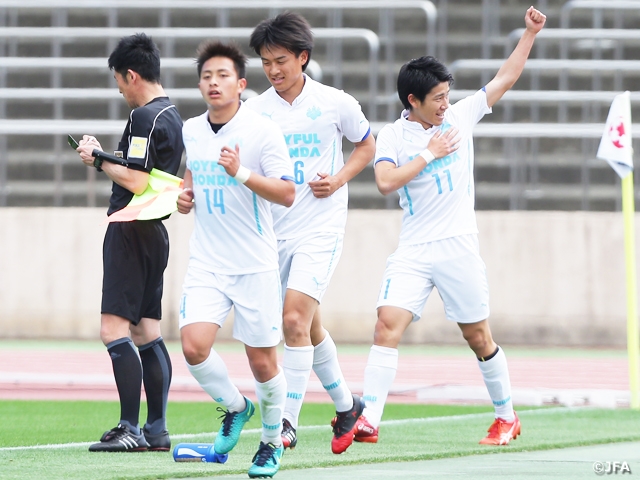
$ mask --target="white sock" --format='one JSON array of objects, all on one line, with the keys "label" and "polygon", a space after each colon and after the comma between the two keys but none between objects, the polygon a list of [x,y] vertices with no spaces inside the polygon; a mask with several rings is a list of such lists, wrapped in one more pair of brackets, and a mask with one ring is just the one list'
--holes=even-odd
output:
[{"label": "white sock", "polygon": [[280,369],[278,374],[270,380],[264,383],[255,382],[256,388],[256,392],[260,408],[262,423],[262,434],[261,441],[265,443],[271,443],[278,447],[282,444],[281,438],[282,422],[284,406],[287,392],[286,380],[283,371]]},{"label": "white sock", "polygon": [[221,404],[231,411],[240,412],[246,408],[246,403],[244,397],[237,388],[230,380],[227,368],[221,357],[212,349],[209,356],[203,363],[196,365],[191,365],[187,364],[188,369],[204,390],[211,396],[213,400]]},{"label": "white sock", "polygon": [[316,374],[327,392],[333,400],[337,412],[343,412],[349,410],[353,407],[353,398],[351,392],[347,386],[338,361],[336,346],[328,331],[325,330],[325,336],[324,340],[314,347],[313,358],[313,370]]},{"label": "white sock", "polygon": [[502,349],[498,346],[498,351],[494,357],[489,360],[485,361],[478,360],[478,364],[495,409],[495,416],[503,419],[508,422],[512,422],[515,418],[513,409],[513,405],[511,395],[511,387],[506,357]]},{"label": "white sock", "polygon": [[286,399],[283,417],[291,423],[292,427],[297,429],[298,425],[298,420],[304,397],[307,389],[309,378],[313,363],[313,346],[291,347],[285,344],[283,357],[282,366],[286,380]]},{"label": "white sock", "polygon": [[372,426],[375,428],[379,426],[382,416],[388,393],[396,375],[398,360],[398,350],[394,348],[385,347],[373,345],[370,350],[367,364],[364,376],[363,399],[365,402],[365,408],[363,414]]}]

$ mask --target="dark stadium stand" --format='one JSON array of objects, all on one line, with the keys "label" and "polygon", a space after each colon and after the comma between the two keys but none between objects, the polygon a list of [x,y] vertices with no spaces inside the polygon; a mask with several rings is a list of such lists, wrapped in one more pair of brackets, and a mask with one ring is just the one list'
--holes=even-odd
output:
[{"label": "dark stadium stand", "polygon": [[[299,11],[309,19],[317,38],[311,75],[355,95],[377,131],[384,122],[393,121],[402,109],[395,93],[395,77],[402,62],[429,52],[450,64],[456,80],[451,96],[455,101],[490,79],[520,36],[524,12],[530,3],[522,0],[394,1],[329,0],[321,2],[297,0],[231,2],[122,0],[73,2],[65,0],[0,1],[0,66],[0,206],[100,206],[106,203],[110,183],[81,165],[64,141],[64,132],[102,134],[104,144],[117,141],[128,108],[119,96],[105,59],[119,37],[137,31],[148,31],[158,42],[164,59],[163,82],[185,119],[203,111],[190,60],[199,42],[208,36],[236,40],[251,57],[247,39],[252,27],[263,18],[284,10]],[[619,208],[617,180],[605,163],[594,158],[610,101],[617,92],[637,86],[640,75],[640,9],[632,9],[630,1],[543,1],[537,6],[548,15],[547,26],[540,35],[522,79],[478,126],[476,146],[477,208],[486,209],[613,210]],[[372,168],[368,168],[350,184],[351,207],[360,208],[394,208],[397,202],[376,192]],[[255,58],[248,74],[249,88],[258,93],[269,86]],[[632,92],[633,112],[637,118],[640,96]]]}]

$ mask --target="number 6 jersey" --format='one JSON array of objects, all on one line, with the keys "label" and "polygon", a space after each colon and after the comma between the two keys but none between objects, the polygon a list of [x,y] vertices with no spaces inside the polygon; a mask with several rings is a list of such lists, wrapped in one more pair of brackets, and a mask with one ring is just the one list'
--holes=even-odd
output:
[{"label": "number 6 jersey", "polygon": [[474,127],[483,116],[492,111],[487,105],[486,94],[483,89],[449,107],[445,112],[443,124],[425,130],[421,124],[407,119],[409,111],[403,111],[400,118],[393,123],[383,127],[377,136],[375,162],[388,161],[400,167],[412,160],[424,150],[435,133],[439,131],[445,132],[454,126],[459,129],[459,148],[448,156],[433,160],[414,178],[398,191],[400,198],[400,205],[404,211],[399,245],[409,245],[425,243],[460,235],[478,233],[474,209],[474,190],[473,175],[474,157],[472,133]]},{"label": "number 6 jersey", "polygon": [[344,135],[352,144],[362,141],[370,134],[369,123],[365,117],[357,100],[345,92],[319,83],[305,75],[305,83],[302,91],[291,105],[279,96],[273,87],[247,101],[247,106],[277,123],[282,130],[287,144],[296,184],[296,199],[291,209],[273,204],[274,226],[278,240],[288,239],[314,232],[333,233],[344,233],[347,215],[348,191],[347,183],[327,198],[315,198],[308,184],[310,181],[319,180],[318,172],[334,175],[344,166],[342,139]]}]

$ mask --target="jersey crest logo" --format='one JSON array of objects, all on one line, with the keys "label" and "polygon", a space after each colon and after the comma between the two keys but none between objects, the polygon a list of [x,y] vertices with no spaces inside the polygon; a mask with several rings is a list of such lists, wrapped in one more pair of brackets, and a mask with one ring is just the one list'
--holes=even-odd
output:
[{"label": "jersey crest logo", "polygon": [[228,143],[228,144],[231,148],[235,148],[236,145],[240,147],[243,147],[243,139],[240,137],[234,137],[236,138],[231,138]]},{"label": "jersey crest logo", "polygon": [[314,120],[321,116],[321,114],[322,114],[320,110],[317,106],[313,106],[307,110],[307,116],[313,120]]}]

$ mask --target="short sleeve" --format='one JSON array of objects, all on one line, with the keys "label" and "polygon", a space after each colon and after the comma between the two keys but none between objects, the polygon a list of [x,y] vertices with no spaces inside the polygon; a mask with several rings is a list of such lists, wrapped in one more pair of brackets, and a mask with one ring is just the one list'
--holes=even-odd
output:
[{"label": "short sleeve", "polygon": [[484,88],[475,93],[460,100],[450,107],[448,112],[452,119],[454,124],[462,131],[471,131],[476,124],[487,114],[492,112],[491,108],[487,105],[486,93]]},{"label": "short sleeve", "polygon": [[128,147],[126,155],[127,160],[130,166],[135,169],[149,171],[154,167],[155,163],[151,147],[152,137],[154,126],[153,118],[149,114],[148,109],[142,108],[132,110],[130,117],[130,122],[128,134]]},{"label": "short sleeve", "polygon": [[338,104],[340,123],[340,129],[345,137],[352,143],[357,143],[362,141],[370,135],[370,125],[363,112],[360,105],[356,99],[343,91],[339,91]]},{"label": "short sleeve", "polygon": [[385,125],[380,131],[376,140],[376,150],[374,159],[374,165],[382,161],[386,161],[391,162],[398,166],[398,151],[396,137],[394,130],[391,125]]}]

